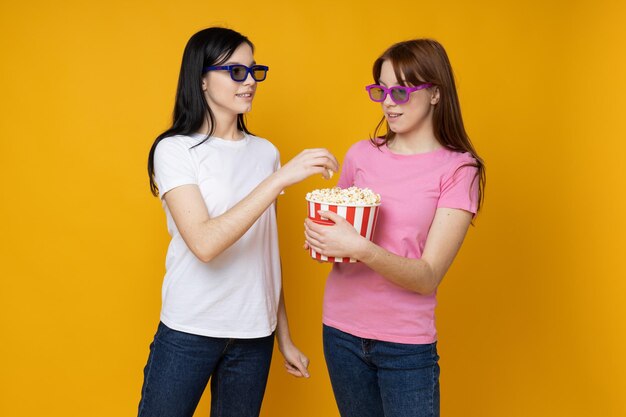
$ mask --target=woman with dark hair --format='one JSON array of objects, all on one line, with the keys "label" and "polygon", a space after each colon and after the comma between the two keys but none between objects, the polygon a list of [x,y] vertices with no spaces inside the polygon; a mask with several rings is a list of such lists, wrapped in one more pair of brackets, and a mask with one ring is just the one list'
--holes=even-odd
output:
[{"label": "woman with dark hair", "polygon": [[[332,226],[318,225],[307,218],[305,229],[307,245],[320,254],[330,257],[352,257],[361,262],[335,264],[328,278],[324,296],[323,331],[325,356],[336,400],[342,417],[439,416],[439,371],[435,322],[436,290],[461,246],[471,221],[480,208],[485,183],[484,164],[474,149],[464,128],[451,67],[445,49],[437,42],[426,38],[394,44],[376,60],[373,68],[374,84],[366,87],[371,100],[381,103],[384,115],[371,140],[364,140],[352,146],[345,157],[338,185],[343,188],[353,186],[370,188],[381,195],[381,205],[373,241],[365,240],[346,220],[329,211],[319,213],[336,223]],[[377,134],[384,123],[387,129],[384,135]]]},{"label": "woman with dark hair", "polygon": [[283,189],[317,173],[328,178],[329,170],[337,171],[337,160],[325,149],[305,150],[281,168],[278,150],[268,141],[252,135],[246,126],[244,116],[250,110],[258,82],[264,81],[269,67],[255,63],[252,43],[244,36],[232,30],[214,27],[200,31],[191,37],[184,51],[177,90],[172,127],[157,137],[150,151],[148,165],[151,191],[161,198],[171,239],[167,252],[160,321],[145,368],[139,416],[192,416],[210,378],[211,382],[211,416],[258,417],[268,375],[275,334],[288,372],[298,377],[308,377],[308,358],[295,347],[290,337],[281,284],[281,268],[278,248],[275,201]]}]

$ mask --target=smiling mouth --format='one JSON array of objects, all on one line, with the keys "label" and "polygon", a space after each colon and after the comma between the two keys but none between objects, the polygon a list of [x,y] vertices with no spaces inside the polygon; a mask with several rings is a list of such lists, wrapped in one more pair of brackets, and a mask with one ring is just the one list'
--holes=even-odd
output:
[{"label": "smiling mouth", "polygon": [[249,92],[250,93],[244,93],[236,94],[237,97],[245,98],[249,98],[252,97],[253,93]]},{"label": "smiling mouth", "polygon": [[387,113],[387,117],[390,119],[394,119],[399,117],[403,114],[399,113]]}]

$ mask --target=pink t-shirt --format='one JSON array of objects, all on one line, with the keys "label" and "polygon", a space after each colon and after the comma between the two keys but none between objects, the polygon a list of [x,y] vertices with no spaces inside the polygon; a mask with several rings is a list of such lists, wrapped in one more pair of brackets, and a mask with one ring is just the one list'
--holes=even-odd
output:
[{"label": "pink t-shirt", "polygon": [[[476,167],[463,165],[476,163],[469,153],[456,152],[443,148],[428,153],[408,155],[395,154],[385,146],[377,148],[367,139],[353,145],[345,156],[338,186],[343,188],[351,186],[366,187],[381,195],[381,205],[373,240],[376,244],[397,255],[416,259],[420,258],[437,208],[454,208],[476,213],[479,181],[475,179]],[[422,344],[432,343],[437,340],[435,318],[436,294],[425,296],[406,290],[386,279],[365,265],[360,263],[335,263],[325,286],[323,323],[358,337],[401,343]]]}]

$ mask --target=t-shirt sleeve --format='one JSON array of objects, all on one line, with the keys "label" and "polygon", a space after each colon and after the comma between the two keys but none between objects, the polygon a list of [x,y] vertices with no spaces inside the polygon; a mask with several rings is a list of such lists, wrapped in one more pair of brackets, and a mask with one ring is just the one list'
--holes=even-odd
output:
[{"label": "t-shirt sleeve", "polygon": [[276,146],[274,146],[275,154],[274,168],[274,172],[278,171],[281,167],[280,157],[280,153]]},{"label": "t-shirt sleeve", "polygon": [[[275,155],[274,168],[274,172],[278,171],[281,167],[280,157],[280,153],[277,147],[275,146],[274,145]],[[283,195],[285,194],[285,190],[281,190],[280,194],[278,195]]]},{"label": "t-shirt sleeve", "polygon": [[478,202],[478,187],[479,179],[477,175],[477,167],[473,166],[476,161],[470,157],[465,157],[458,163],[454,165],[447,175],[443,179],[441,185],[441,192],[437,207],[441,208],[463,209],[476,215]]},{"label": "t-shirt sleeve", "polygon": [[172,189],[182,185],[193,184],[197,184],[197,178],[189,152],[184,143],[177,143],[173,141],[163,140],[157,146],[154,156],[154,163],[155,181],[159,190],[159,195],[161,199],[166,193]]},{"label": "t-shirt sleeve", "polygon": [[340,177],[336,187],[345,188],[351,187],[354,183],[354,163],[353,159],[354,155],[354,147],[351,147],[345,155],[341,169]]}]

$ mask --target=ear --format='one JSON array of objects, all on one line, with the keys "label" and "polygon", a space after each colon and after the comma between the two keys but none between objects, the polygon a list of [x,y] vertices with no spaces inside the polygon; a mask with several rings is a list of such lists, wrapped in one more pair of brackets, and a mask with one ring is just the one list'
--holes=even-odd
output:
[{"label": "ear", "polygon": [[202,77],[202,82],[201,87],[203,91],[207,91],[208,87],[207,77],[205,76]]},{"label": "ear", "polygon": [[431,96],[431,105],[437,105],[440,99],[440,92],[439,87],[435,86],[434,90]]}]

